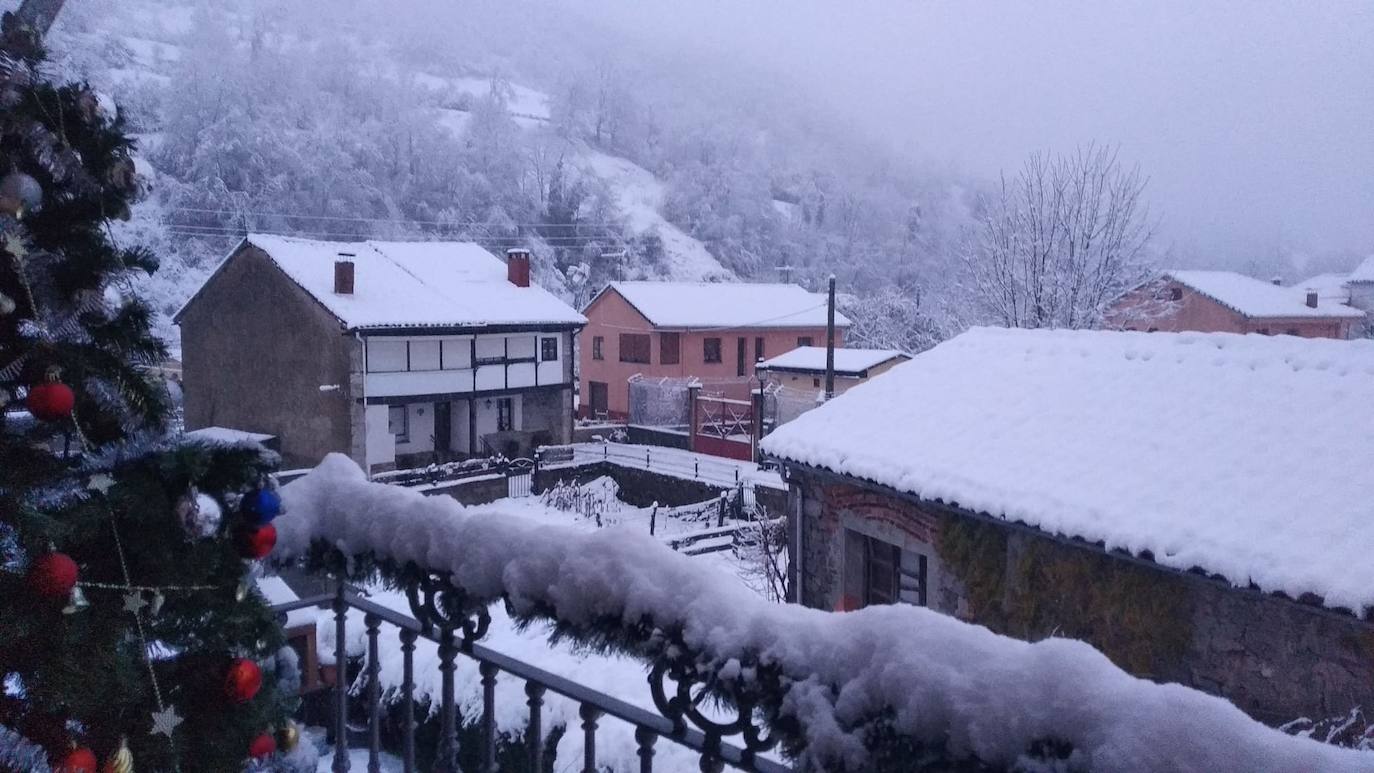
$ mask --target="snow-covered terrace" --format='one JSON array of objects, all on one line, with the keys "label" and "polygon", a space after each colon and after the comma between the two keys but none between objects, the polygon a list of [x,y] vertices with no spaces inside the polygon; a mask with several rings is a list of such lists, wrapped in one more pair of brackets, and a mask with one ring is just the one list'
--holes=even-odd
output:
[{"label": "snow-covered terrace", "polygon": [[1023,643],[918,607],[890,606],[838,614],[765,602],[726,577],[665,548],[648,536],[615,529],[590,532],[533,521],[495,507],[466,508],[453,501],[367,481],[361,469],[338,454],[282,490],[288,510],[279,520],[279,558],[297,557],[323,545],[354,558],[412,565],[444,578],[476,602],[504,599],[515,616],[556,621],[562,632],[613,645],[632,656],[688,659],[718,693],[754,699],[796,762],[822,769],[903,769],[910,759],[881,762],[871,756],[883,729],[948,759],[975,759],[1001,770],[1026,761],[1027,749],[1048,738],[1073,747],[1073,758],[1055,770],[1140,771],[1368,771],[1369,756],[1281,733],[1254,722],[1226,701],[1175,685],[1160,685],[1129,676],[1085,643],[1062,639]]},{"label": "snow-covered terrace", "polygon": [[1374,605],[1374,534],[1370,519],[1374,492],[1374,342],[1239,335],[983,329],[972,329],[777,429],[761,443],[765,453],[793,463],[878,484],[905,494],[1129,553],[1178,570],[1200,569],[1237,585],[1300,598],[1314,593],[1324,605],[1364,613]]}]

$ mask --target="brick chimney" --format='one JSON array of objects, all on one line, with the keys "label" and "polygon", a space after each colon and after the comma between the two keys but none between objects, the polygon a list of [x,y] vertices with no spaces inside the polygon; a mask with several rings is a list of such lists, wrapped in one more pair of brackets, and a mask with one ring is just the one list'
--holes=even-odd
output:
[{"label": "brick chimney", "polygon": [[530,254],[528,250],[519,248],[507,249],[508,280],[511,284],[521,287],[529,287],[531,274],[530,263]]},{"label": "brick chimney", "polygon": [[354,293],[355,281],[355,265],[352,259],[354,255],[350,253],[339,253],[334,266],[334,293],[344,295],[350,295]]},{"label": "brick chimney", "polygon": [[1318,308],[1318,291],[1309,288],[1306,293],[1306,305],[1311,308]]}]

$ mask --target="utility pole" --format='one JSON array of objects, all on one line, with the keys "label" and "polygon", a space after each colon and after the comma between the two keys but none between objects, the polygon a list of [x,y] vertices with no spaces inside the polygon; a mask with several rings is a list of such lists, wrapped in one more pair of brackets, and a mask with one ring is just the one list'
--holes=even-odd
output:
[{"label": "utility pole", "polygon": [[827,330],[825,385],[824,397],[827,402],[834,397],[834,380],[835,324],[835,291],[836,281],[835,274],[830,274],[828,281]]}]

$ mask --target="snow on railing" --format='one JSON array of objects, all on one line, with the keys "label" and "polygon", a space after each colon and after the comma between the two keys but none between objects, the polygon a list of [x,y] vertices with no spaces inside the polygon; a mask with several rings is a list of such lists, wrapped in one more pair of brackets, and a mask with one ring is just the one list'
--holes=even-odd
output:
[{"label": "snow on railing", "polygon": [[[366,564],[376,561],[442,578],[468,600],[485,603],[504,598],[515,615],[555,620],[560,633],[634,654],[652,664],[651,685],[657,698],[708,693],[739,710],[737,720],[716,725],[758,742],[751,718],[759,713],[785,753],[810,770],[909,770],[915,760],[975,759],[1000,769],[1049,763],[1057,770],[1132,771],[1371,771],[1371,756],[1284,734],[1252,720],[1227,701],[1177,685],[1161,685],[1127,675],[1086,643],[1064,639],[1024,643],[922,608],[902,605],[834,613],[766,602],[718,572],[673,552],[649,536],[620,530],[581,531],[521,519],[494,505],[475,507],[369,481],[348,458],[333,454],[309,475],[282,488],[288,512],[278,520],[280,557],[304,556],[325,545]],[[700,727],[694,706],[672,705]]]}]

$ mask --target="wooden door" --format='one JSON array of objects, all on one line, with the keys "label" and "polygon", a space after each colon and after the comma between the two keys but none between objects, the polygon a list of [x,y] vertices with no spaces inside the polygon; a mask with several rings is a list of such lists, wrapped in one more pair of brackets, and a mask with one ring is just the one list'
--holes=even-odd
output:
[{"label": "wooden door", "polygon": [[603,382],[590,381],[589,386],[590,418],[603,418],[607,416],[608,410],[608,385]]}]

